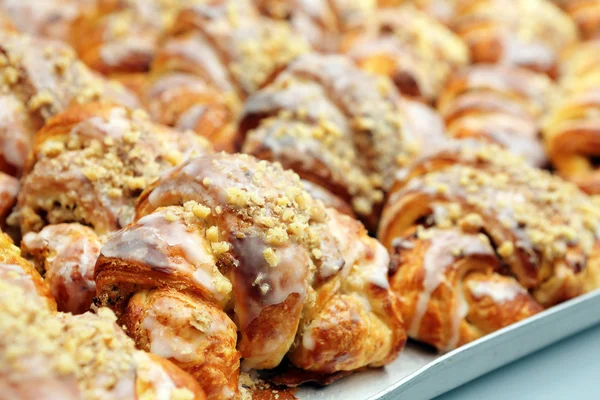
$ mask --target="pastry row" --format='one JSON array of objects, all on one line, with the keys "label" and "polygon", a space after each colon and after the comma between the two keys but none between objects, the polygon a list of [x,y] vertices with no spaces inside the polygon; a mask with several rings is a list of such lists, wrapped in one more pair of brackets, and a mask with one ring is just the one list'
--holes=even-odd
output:
[{"label": "pastry row", "polygon": [[[596,41],[593,15],[595,2],[559,2],[565,13],[548,1],[517,1],[513,9],[501,1],[455,1],[440,9],[440,2],[301,1],[296,2],[207,0],[198,2],[110,0],[26,2],[5,0],[0,45],[0,211],[3,227],[20,246],[20,251],[3,235],[0,246],[0,387],[13,398],[104,398],[215,399],[290,396],[246,371],[273,370],[271,380],[293,386],[308,381],[329,383],[361,368],[383,366],[398,357],[408,337],[447,351],[600,286],[599,245],[600,208],[590,193],[596,193],[595,137]],[[557,174],[543,169],[550,160]]]}]

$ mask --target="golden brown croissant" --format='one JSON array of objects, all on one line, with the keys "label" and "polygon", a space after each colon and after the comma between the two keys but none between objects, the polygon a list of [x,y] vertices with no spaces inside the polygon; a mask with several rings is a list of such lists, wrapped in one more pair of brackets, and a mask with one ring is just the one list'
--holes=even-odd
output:
[{"label": "golden brown croissant", "polygon": [[474,233],[465,233],[459,228],[442,229],[431,228],[410,231],[392,241],[394,256],[390,282],[393,289],[401,298],[402,314],[411,337],[432,345],[441,351],[448,351],[538,312],[543,309],[514,278],[500,275],[494,271],[499,264],[494,251],[487,238]]},{"label": "golden brown croissant", "polygon": [[52,118],[36,135],[33,149],[26,166],[18,199],[18,218],[24,238],[23,249],[27,255],[33,258],[50,283],[61,311],[81,312],[88,308],[94,295],[93,270],[103,236],[127,225],[133,218],[136,199],[145,187],[167,169],[178,164],[190,156],[210,150],[207,141],[192,132],[182,133],[151,123],[143,110],[132,111],[123,107],[104,103],[92,103],[73,106]]},{"label": "golden brown croissant", "polygon": [[434,143],[444,137],[443,124],[435,113],[425,105],[403,100],[387,78],[370,76],[353,65],[349,59],[338,55],[325,56],[310,54],[298,58],[269,85],[248,99],[240,123],[240,133],[245,139],[242,151],[261,158],[281,162],[284,167],[295,170],[302,178],[321,186],[353,206],[358,215],[372,226],[383,197],[382,189],[388,187],[397,169],[417,154],[425,143]]},{"label": "golden brown croissant", "polygon": [[312,48],[322,52],[330,53],[339,51],[344,34],[356,28],[374,16],[377,9],[376,1],[351,0],[253,0],[260,12],[274,19],[287,21],[293,30],[305,38],[310,44]]},{"label": "golden brown croissant", "polygon": [[100,309],[97,315],[89,313],[77,316],[69,314],[55,314],[48,308],[40,305],[23,287],[13,285],[0,275],[0,372],[0,390],[2,399],[31,399],[107,399],[132,400],[146,398],[156,399],[201,400],[205,399],[204,393],[192,377],[164,359],[135,349],[134,344],[115,323],[114,314],[106,308]]},{"label": "golden brown croissant", "polygon": [[297,175],[278,166],[249,156],[221,153],[199,157],[171,170],[142,194],[136,208],[136,221],[111,237],[103,247],[94,271],[100,303],[112,307],[139,347],[169,358],[199,380],[210,398],[218,399],[238,397],[237,380],[240,356],[246,368],[268,369],[277,367],[285,355],[298,368],[325,374],[387,364],[398,354],[405,342],[402,320],[387,280],[389,257],[385,250],[357,221],[313,200],[303,188]]},{"label": "golden brown croissant", "polygon": [[93,69],[120,80],[128,87],[139,87],[139,80],[143,80],[150,67],[151,62],[156,52],[161,32],[170,27],[178,13],[183,7],[203,2],[199,0],[188,1],[184,0],[165,1],[161,0],[95,0],[95,6],[84,10],[74,22],[71,31],[70,41],[83,61]]},{"label": "golden brown croissant", "polygon": [[13,175],[19,175],[31,146],[34,133],[44,125],[44,121],[73,103],[84,103],[100,99],[109,99],[118,103],[133,106],[137,104],[136,99],[119,85],[102,79],[91,72],[79,61],[69,47],[59,42],[31,37],[19,34],[0,32],[0,72],[3,78],[0,88],[0,108],[4,111],[0,119],[0,170]]},{"label": "golden brown croissant", "polygon": [[436,98],[443,84],[451,73],[470,62],[468,48],[459,37],[440,23],[414,7],[403,6],[389,9],[382,9],[366,20],[357,28],[346,34],[342,46],[342,51],[354,59],[361,68],[373,73],[389,76],[403,94],[431,102]]},{"label": "golden brown croissant", "polygon": [[4,16],[19,32],[29,34],[34,36],[51,38],[63,41],[68,42],[70,38],[70,30],[73,23],[81,14],[93,8],[97,0],[53,0],[33,1],[11,0],[0,0],[0,10]]},{"label": "golden brown croissant", "polygon": [[553,78],[557,74],[558,58],[562,50],[577,40],[577,29],[572,20],[557,7],[548,0],[514,0],[509,4],[501,0],[468,0],[459,3],[457,14],[451,24],[456,33],[463,38],[470,50],[473,63],[497,63],[524,67],[549,74]]},{"label": "golden brown croissant", "polygon": [[465,69],[453,75],[446,85],[438,100],[438,108],[445,120],[447,131],[450,136],[457,138],[475,138],[498,144],[523,157],[532,165],[543,166],[547,161],[541,138],[540,120],[556,96],[556,88],[547,76],[516,67],[496,65],[477,65]]},{"label": "golden brown croissant", "polygon": [[596,0],[552,0],[572,18],[579,29],[582,39],[600,38],[600,1]]},{"label": "golden brown croissant", "polygon": [[597,157],[600,153],[600,118],[597,113],[600,106],[600,93],[599,89],[600,77],[599,57],[600,41],[582,42],[565,52],[561,66],[562,75],[559,83],[563,92],[560,101],[556,102],[544,120],[544,134],[549,156],[558,174],[574,182],[587,192],[596,194],[600,192],[600,174],[597,163]]},{"label": "golden brown croissant", "polygon": [[180,129],[192,129],[209,139],[217,149],[234,150],[236,143],[234,121],[239,110],[239,104],[249,95],[265,84],[294,57],[308,50],[307,42],[293,35],[287,24],[262,17],[248,1],[219,0],[206,5],[186,9],[181,12],[158,52],[152,67],[149,86],[146,92],[145,103],[153,119]]},{"label": "golden brown croissant", "polygon": [[524,163],[522,159],[495,146],[462,141],[425,157],[399,175],[399,179],[391,191],[383,213],[378,236],[386,247],[395,254],[397,269],[392,273],[391,284],[402,298],[403,314],[409,324],[409,335],[447,350],[540,310],[539,304],[549,306],[600,287],[600,245],[597,235],[600,212],[592,200],[573,185]]}]

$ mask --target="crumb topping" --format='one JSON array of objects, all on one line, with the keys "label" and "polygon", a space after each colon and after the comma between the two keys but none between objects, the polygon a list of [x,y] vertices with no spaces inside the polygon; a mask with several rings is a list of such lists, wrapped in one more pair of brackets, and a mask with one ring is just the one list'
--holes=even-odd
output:
[{"label": "crumb topping", "polygon": [[[174,166],[174,162],[208,151],[210,145],[203,138],[191,132],[180,133],[152,124],[146,114],[119,107],[97,105],[96,114],[76,124],[65,134],[48,136],[37,147],[36,162],[32,171],[25,177],[19,206],[23,211],[21,224],[28,230],[39,230],[44,222],[39,214],[43,209],[46,214],[46,220],[53,223],[77,221],[91,225],[102,234],[131,222],[135,201],[142,190],[165,170]],[[91,187],[93,192],[82,195],[77,189],[53,194],[47,191],[41,199],[36,184],[40,179],[51,180],[63,185],[83,179],[86,186]],[[95,201],[98,207],[103,207],[116,220],[117,226],[107,227],[95,220],[96,206],[88,206]],[[175,152],[179,157],[172,157]]]},{"label": "crumb topping", "polygon": [[[588,257],[597,239],[600,225],[600,212],[591,199],[572,184],[564,181],[548,172],[526,165],[522,159],[495,146],[472,147],[461,147],[459,160],[480,160],[479,166],[468,161],[466,165],[454,164],[442,169],[433,171],[411,180],[405,188],[392,196],[397,199],[402,193],[416,190],[436,197],[440,197],[451,203],[435,204],[443,218],[436,219],[459,225],[468,231],[477,231],[485,218],[496,218],[503,227],[514,233],[515,241],[499,243],[498,251],[501,256],[510,257],[518,247],[535,259],[537,253],[544,260],[549,261],[564,258],[569,248],[578,247]],[[462,210],[455,206],[453,202],[462,203]]]}]

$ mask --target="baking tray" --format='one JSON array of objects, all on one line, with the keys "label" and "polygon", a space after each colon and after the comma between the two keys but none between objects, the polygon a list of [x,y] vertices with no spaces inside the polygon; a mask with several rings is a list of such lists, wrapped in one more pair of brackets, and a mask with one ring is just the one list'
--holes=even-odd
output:
[{"label": "baking tray", "polygon": [[409,343],[397,360],[384,368],[364,371],[350,376],[324,388],[303,387],[295,395],[302,400],[325,400],[336,399],[353,400],[430,399],[459,386],[493,370],[594,325],[600,322],[600,289],[553,307],[539,314],[495,332],[441,356],[416,343]]}]

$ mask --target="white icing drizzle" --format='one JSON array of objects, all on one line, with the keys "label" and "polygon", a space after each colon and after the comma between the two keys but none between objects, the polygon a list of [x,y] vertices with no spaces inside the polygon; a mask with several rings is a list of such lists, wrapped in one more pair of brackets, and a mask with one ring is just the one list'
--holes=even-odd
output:
[{"label": "white icing drizzle", "polygon": [[365,280],[381,288],[388,289],[390,288],[388,278],[390,258],[389,254],[382,244],[375,240],[370,240],[375,248],[375,255],[369,263],[372,268],[363,268],[366,273]]},{"label": "white icing drizzle", "polygon": [[[184,306],[179,300],[167,297],[162,297],[155,302],[142,323],[142,328],[148,331],[150,339],[150,352],[166,358],[172,358],[181,362],[191,362],[203,358],[208,336],[217,336],[226,334],[228,327],[233,324],[224,313],[217,314],[213,313],[202,313],[206,321],[203,323],[211,322],[204,327],[195,324],[194,309]],[[167,324],[160,322],[168,318]]]},{"label": "white icing drizzle", "polygon": [[205,106],[198,104],[200,105],[195,105],[186,110],[179,118],[177,121],[176,128],[182,130],[188,130],[186,129],[194,130],[198,122],[202,117],[207,109]]},{"label": "white icing drizzle", "polygon": [[456,297],[456,303],[454,311],[452,317],[452,335],[449,340],[445,349],[447,351],[453,350],[458,345],[460,338],[460,327],[463,320],[467,315],[469,310],[469,305],[465,298],[463,290],[463,286],[462,281],[459,281],[455,290]]},{"label": "white icing drizzle", "polygon": [[[218,302],[226,301],[232,287],[226,283],[227,280],[216,267],[215,259],[208,245],[203,239],[200,232],[190,232],[180,220],[168,221],[164,218],[167,210],[160,210],[140,219],[132,229],[127,229],[112,237],[102,249],[102,253],[105,257],[118,258],[124,260],[136,261],[154,268],[168,268],[190,276],[194,281],[212,294]],[[159,250],[165,246],[178,247],[184,252],[185,259],[169,257]],[[226,284],[216,284],[218,281]]]},{"label": "white icing drizzle", "polygon": [[92,117],[82,122],[72,130],[72,134],[75,135],[80,131],[85,131],[85,126],[89,124],[105,133],[109,136],[115,138],[120,138],[131,129],[131,122],[127,117],[127,111],[121,107],[113,107],[110,111],[108,118],[98,117]]},{"label": "white icing drizzle", "polygon": [[36,294],[37,292],[36,288],[31,276],[25,273],[22,267],[16,264],[10,264],[0,263],[0,277],[2,280],[6,280],[10,281],[12,285],[17,285],[22,288],[24,293],[29,294]]},{"label": "white icing drizzle", "polygon": [[207,89],[207,85],[197,76],[189,74],[179,73],[172,73],[161,77],[155,82],[147,92],[149,98],[153,98],[157,96],[163,96],[163,101],[171,101],[178,88],[183,88],[187,91],[192,91],[202,93]]},{"label": "white icing drizzle", "polygon": [[[192,343],[184,339],[171,331],[170,327],[162,324],[152,316],[147,316],[143,322],[142,327],[150,332],[150,352],[165,358],[172,358],[181,362],[190,362],[196,360],[195,348],[197,347]],[[184,311],[177,311],[181,313]]]},{"label": "white icing drizzle", "polygon": [[[256,300],[252,295],[243,300],[248,311],[236,313],[239,319],[241,328],[245,329],[247,325],[259,316],[263,309],[271,305],[282,304],[291,294],[299,294],[302,299],[305,295],[308,283],[307,268],[309,262],[308,255],[299,245],[290,244],[285,247],[275,248],[279,261],[276,267],[267,266],[262,251],[267,248],[262,239],[254,237],[247,237],[235,250],[242,258],[239,269],[256,268],[256,279],[252,282],[239,281],[233,285],[258,286],[260,295]],[[240,271],[246,279],[252,276],[245,271]]]},{"label": "white icing drizzle", "polygon": [[153,394],[152,398],[156,400],[171,400],[173,393],[177,388],[169,376],[160,365],[151,360],[145,352],[137,351],[134,355],[136,363],[138,366],[138,372],[144,381],[151,384],[153,389]]},{"label": "white icing drizzle", "polygon": [[168,53],[185,57],[199,66],[206,72],[214,84],[221,89],[227,91],[233,91],[234,89],[230,81],[226,70],[222,64],[217,54],[210,44],[200,35],[194,35],[185,39],[170,40],[162,50]]},{"label": "white icing drizzle", "polygon": [[2,155],[6,162],[20,169],[23,165],[30,146],[32,132],[28,132],[24,130],[23,122],[16,120],[21,119],[24,112],[23,108],[15,98],[11,96],[0,96],[0,148]]},{"label": "white icing drizzle", "polygon": [[154,41],[146,37],[146,38],[138,36],[136,37],[132,36],[127,38],[126,40],[120,40],[104,44],[100,50],[100,57],[105,64],[109,66],[117,66],[126,61],[128,57],[137,54],[153,54],[155,47]]},{"label": "white icing drizzle", "polygon": [[527,43],[513,34],[507,32],[507,33],[503,41],[503,52],[501,62],[502,63],[510,65],[537,65],[547,70],[555,61],[555,55],[552,49],[548,45],[533,42]]},{"label": "white icing drizzle", "polygon": [[304,331],[302,339],[302,346],[308,350],[312,351],[315,349],[316,343],[312,334],[312,324],[310,324]]},{"label": "white icing drizzle", "polygon": [[[45,262],[46,274],[46,280],[50,285],[53,294],[59,304],[59,310],[76,313],[84,306],[89,306],[91,299],[95,294],[96,286],[93,275],[96,261],[100,252],[100,241],[95,237],[86,235],[85,231],[78,232],[76,227],[71,228],[68,224],[48,225],[38,233],[30,232],[23,237],[23,244],[28,251],[42,251],[46,248],[50,253]],[[66,292],[66,302],[60,303],[63,299]]]},{"label": "white icing drizzle", "polygon": [[[458,258],[452,253],[459,249],[462,257],[474,255],[493,255],[494,251],[489,244],[482,241],[475,235],[467,235],[455,230],[434,230],[430,231],[433,235],[430,240],[430,244],[425,254],[423,262],[424,275],[423,282],[423,289],[420,293],[416,305],[415,312],[410,325],[408,332],[412,337],[418,337],[422,319],[427,309],[432,293],[442,284],[451,285],[446,278],[446,271]],[[464,311],[460,303],[460,298],[458,304],[454,311],[453,321],[464,318],[462,315]],[[459,328],[459,324],[453,323],[455,331]],[[460,296],[458,288],[454,292]]]},{"label": "white icing drizzle", "polygon": [[527,294],[527,291],[515,281],[502,280],[504,281],[469,281],[468,288],[475,298],[489,297],[496,303],[500,304],[506,302],[511,301],[521,294]]},{"label": "white icing drizzle", "polygon": [[0,198],[5,197],[9,199],[16,199],[19,189],[19,180],[11,176],[1,173],[0,174]]}]

